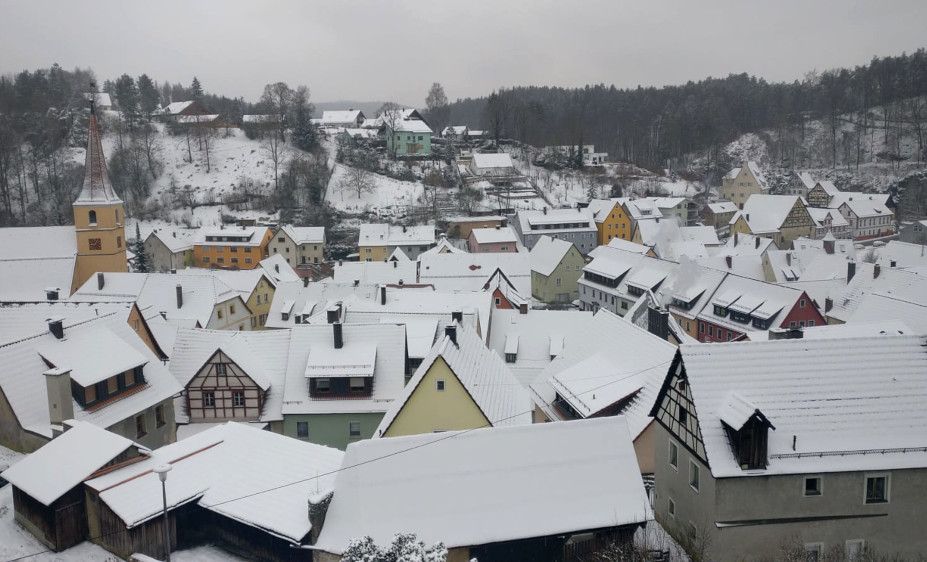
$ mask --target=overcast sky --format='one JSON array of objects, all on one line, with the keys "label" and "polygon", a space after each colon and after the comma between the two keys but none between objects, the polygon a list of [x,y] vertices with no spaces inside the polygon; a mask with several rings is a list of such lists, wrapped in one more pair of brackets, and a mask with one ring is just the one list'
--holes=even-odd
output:
[{"label": "overcast sky", "polygon": [[500,86],[535,84],[573,86],[599,82],[623,87],[672,84],[744,71],[773,81],[801,78],[807,70],[864,64],[874,55],[900,54],[927,45],[927,1],[660,0],[455,0],[397,1],[163,0],[152,2],[116,0],[0,0],[0,74],[51,65],[93,67],[99,79],[147,73],[158,81],[189,83],[196,74],[208,91],[256,100],[266,82],[279,81],[310,86],[313,101],[356,100],[392,100],[420,106],[432,81],[441,81],[450,99],[485,94]]}]

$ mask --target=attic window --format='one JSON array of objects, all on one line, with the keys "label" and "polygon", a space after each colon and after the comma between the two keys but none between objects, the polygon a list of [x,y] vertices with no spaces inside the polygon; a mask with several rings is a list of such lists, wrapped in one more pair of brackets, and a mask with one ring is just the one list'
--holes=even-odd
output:
[{"label": "attic window", "polygon": [[722,317],[726,317],[728,312],[727,308],[723,306],[715,304],[713,308],[713,311],[716,316]]}]

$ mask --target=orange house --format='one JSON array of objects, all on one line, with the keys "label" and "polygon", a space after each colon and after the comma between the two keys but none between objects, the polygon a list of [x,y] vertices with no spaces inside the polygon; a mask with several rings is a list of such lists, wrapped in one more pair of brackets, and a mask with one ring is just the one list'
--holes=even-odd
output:
[{"label": "orange house", "polygon": [[194,263],[196,267],[219,269],[253,269],[258,266],[260,261],[268,256],[268,246],[273,234],[269,227],[236,227],[225,229],[207,230],[202,233],[193,247]]}]

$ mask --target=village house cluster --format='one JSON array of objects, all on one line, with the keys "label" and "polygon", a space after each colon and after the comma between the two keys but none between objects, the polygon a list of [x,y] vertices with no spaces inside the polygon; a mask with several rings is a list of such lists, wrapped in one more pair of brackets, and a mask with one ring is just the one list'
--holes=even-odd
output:
[{"label": "village house cluster", "polygon": [[[356,538],[387,544],[401,531],[448,548],[448,561],[573,560],[612,548],[630,548],[648,527],[675,544],[700,560],[784,559],[789,540],[812,561],[836,550],[852,561],[867,553],[905,558],[927,551],[921,512],[927,500],[927,255],[922,242],[901,240],[887,195],[837,190],[833,183],[796,172],[787,189],[774,194],[756,162],[731,169],[710,201],[664,196],[600,198],[569,208],[537,208],[448,217],[440,224],[360,223],[353,259],[332,259],[325,227],[251,223],[194,229],[159,225],[142,239],[149,272],[136,271],[137,257],[128,251],[125,206],[110,182],[95,112],[91,109],[84,184],[73,205],[74,226],[0,229],[0,444],[24,456],[1,473],[11,487],[15,521],[53,552],[89,541],[124,559],[136,554],[158,558],[194,544],[214,544],[249,559],[338,561]],[[431,154],[433,131],[418,111],[396,109],[369,120],[360,110],[324,111],[319,126],[349,137],[381,136],[389,151],[410,159]],[[530,188],[509,153],[468,150],[457,162],[461,183],[511,191]],[[221,122],[195,102],[178,102],[158,113],[164,120]],[[597,167],[608,159],[589,145],[547,149]],[[435,141],[467,145],[486,134],[452,124]],[[242,121],[258,127],[271,117],[251,115]]]}]

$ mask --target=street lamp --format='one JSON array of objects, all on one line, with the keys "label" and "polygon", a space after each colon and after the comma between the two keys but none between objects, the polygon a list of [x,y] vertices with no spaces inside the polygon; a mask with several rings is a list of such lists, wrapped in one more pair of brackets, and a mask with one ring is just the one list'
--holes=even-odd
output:
[{"label": "street lamp", "polygon": [[169,464],[161,464],[152,470],[158,475],[162,488],[163,513],[164,537],[165,561],[170,562],[170,535],[166,495],[166,485],[167,473],[171,470],[172,466]]}]

